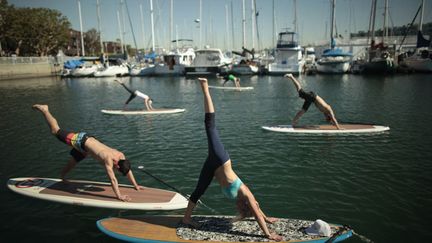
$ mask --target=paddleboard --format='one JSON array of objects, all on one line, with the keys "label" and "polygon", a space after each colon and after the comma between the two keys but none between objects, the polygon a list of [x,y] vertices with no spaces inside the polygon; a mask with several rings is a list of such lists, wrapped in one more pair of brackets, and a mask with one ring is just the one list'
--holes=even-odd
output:
[{"label": "paddleboard", "polygon": [[185,109],[158,109],[149,111],[147,110],[108,110],[102,109],[101,112],[105,114],[118,115],[139,115],[158,114],[165,114],[180,113],[185,111]]},{"label": "paddleboard", "polygon": [[243,87],[239,87],[227,86],[229,87],[223,86],[208,86],[209,88],[214,89],[230,90],[237,91],[248,90],[252,90],[255,88],[250,86]]},{"label": "paddleboard", "polygon": [[[230,222],[233,216],[194,216],[193,219],[201,225],[197,229],[193,229],[181,223],[182,216],[148,216],[121,218],[114,217],[102,219],[97,221],[97,227],[104,233],[111,237],[122,240],[132,242],[146,242],[150,243],[169,242],[178,242],[201,243],[216,242],[220,243],[237,242],[260,242],[269,240],[263,234],[255,220],[251,219],[247,219],[233,223]],[[305,234],[304,229],[315,223],[312,221],[289,219],[279,219],[279,221],[268,225],[271,231],[278,233],[284,237],[283,242],[326,242],[330,237],[313,236]],[[338,242],[346,239],[352,236],[352,230],[343,228],[342,225],[330,224],[334,241],[331,242]]]},{"label": "paddleboard", "polygon": [[9,189],[17,193],[27,196],[40,199],[62,203],[83,206],[118,209],[155,210],[171,210],[187,208],[188,200],[178,193],[160,189],[146,187],[142,190],[138,191],[131,186],[127,185],[119,185],[121,193],[131,197],[133,201],[127,202],[119,201],[116,197],[110,183],[75,180],[71,180],[67,183],[63,182],[59,179],[30,177],[32,178],[23,177],[25,178],[13,178],[8,180],[7,185]]},{"label": "paddleboard", "polygon": [[311,134],[336,134],[359,133],[375,133],[382,132],[390,130],[390,128],[386,126],[365,124],[338,124],[342,129],[338,129],[332,125],[322,125],[300,126],[284,125],[266,126],[262,126],[262,129],[275,132],[293,133],[306,134],[304,133]]}]

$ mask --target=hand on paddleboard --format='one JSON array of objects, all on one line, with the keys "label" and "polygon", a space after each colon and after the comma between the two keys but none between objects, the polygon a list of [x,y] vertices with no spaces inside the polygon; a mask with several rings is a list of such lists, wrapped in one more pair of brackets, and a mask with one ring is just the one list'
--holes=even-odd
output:
[{"label": "hand on paddleboard", "polygon": [[118,199],[125,202],[128,202],[132,200],[128,195],[121,195]]},{"label": "hand on paddleboard", "polygon": [[272,224],[278,221],[278,219],[273,217],[269,217],[265,219],[266,222]]},{"label": "hand on paddleboard", "polygon": [[145,188],[143,186],[137,185],[139,186],[135,187],[135,190],[140,191],[140,190],[144,190]]},{"label": "hand on paddleboard", "polygon": [[282,241],[283,239],[283,237],[275,233],[270,233],[270,236],[269,234],[268,239],[276,241]]}]

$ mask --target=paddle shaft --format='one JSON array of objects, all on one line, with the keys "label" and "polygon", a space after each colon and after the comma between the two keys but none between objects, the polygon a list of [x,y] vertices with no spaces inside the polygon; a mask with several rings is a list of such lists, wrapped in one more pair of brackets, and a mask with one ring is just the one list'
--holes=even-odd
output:
[{"label": "paddle shaft", "polygon": [[[178,189],[176,187],[172,186],[161,179],[155,176],[143,168],[139,167],[138,168],[138,169],[145,173],[154,179],[177,192],[189,200],[190,199],[189,195],[188,195],[184,193]],[[219,212],[212,208],[206,205],[205,203],[200,200],[198,202],[206,208],[213,212],[214,213],[219,214]]]}]

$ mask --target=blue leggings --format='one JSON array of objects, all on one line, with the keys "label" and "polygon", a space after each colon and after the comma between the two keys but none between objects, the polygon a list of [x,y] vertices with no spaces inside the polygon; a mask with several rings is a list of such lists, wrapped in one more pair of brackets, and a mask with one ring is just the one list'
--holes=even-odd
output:
[{"label": "blue leggings", "polygon": [[199,199],[205,192],[212,180],[214,176],[215,170],[225,163],[230,159],[228,154],[225,150],[223,145],[220,140],[218,132],[216,128],[215,121],[215,113],[205,113],[205,126],[208,142],[208,156],[202,168],[197,185],[195,189],[190,198],[192,202],[196,203]]}]

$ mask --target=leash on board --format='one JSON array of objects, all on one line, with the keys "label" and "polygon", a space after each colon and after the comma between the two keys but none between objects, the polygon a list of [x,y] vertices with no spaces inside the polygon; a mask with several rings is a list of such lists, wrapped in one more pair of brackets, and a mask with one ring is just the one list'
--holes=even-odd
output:
[{"label": "leash on board", "polygon": [[336,239],[345,232],[350,231],[351,231],[353,235],[355,235],[361,239],[363,241],[369,243],[373,243],[373,241],[364,236],[357,233],[348,225],[344,225],[337,230],[329,239],[324,242],[327,243],[331,243],[335,242]]},{"label": "leash on board", "polygon": [[[175,187],[167,183],[161,179],[156,176],[155,176],[146,170],[145,171],[144,166],[138,166],[138,169],[151,177],[161,183],[177,192],[189,200],[190,199],[190,195],[184,193]],[[202,200],[198,200],[198,203],[206,208],[215,214],[220,215],[220,213],[214,209],[206,205]]]}]

